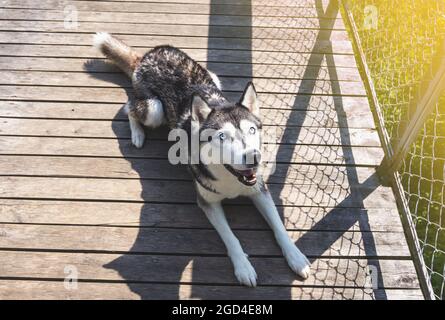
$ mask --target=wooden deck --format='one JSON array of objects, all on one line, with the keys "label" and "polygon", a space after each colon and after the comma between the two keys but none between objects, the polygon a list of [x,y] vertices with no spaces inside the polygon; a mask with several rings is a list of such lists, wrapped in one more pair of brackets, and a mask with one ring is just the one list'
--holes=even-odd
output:
[{"label": "wooden deck", "polygon": [[[335,1],[323,0],[146,0],[118,1],[0,0],[0,299],[163,299],[167,298],[236,299],[422,299],[419,283],[400,220],[392,190],[379,184],[375,170],[384,155],[344,24]],[[91,47],[92,36],[95,31],[107,31],[115,34],[142,52],[153,46],[168,43],[182,48],[220,76],[227,96],[236,99],[247,81],[253,77],[260,96],[267,143],[274,148],[278,162],[277,169],[268,182],[286,226],[296,243],[312,262],[312,275],[304,282],[291,272],[264,221],[246,200],[230,201],[226,206],[229,220],[259,275],[259,286],[253,289],[238,286],[222,243],[195,203],[195,193],[185,168],[170,165],[167,158],[166,130],[150,132],[144,148],[140,151],[131,146],[129,127],[121,107],[131,93],[130,82]],[[78,28],[64,28],[67,4],[78,9]],[[78,285],[64,286],[64,278],[78,275]]]}]

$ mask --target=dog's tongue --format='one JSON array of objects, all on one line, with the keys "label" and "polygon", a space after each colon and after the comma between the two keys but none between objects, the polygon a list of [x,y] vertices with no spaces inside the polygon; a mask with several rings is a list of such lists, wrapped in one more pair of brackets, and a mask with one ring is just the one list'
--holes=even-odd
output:
[{"label": "dog's tongue", "polygon": [[246,170],[239,171],[244,177],[249,178],[253,178],[254,176],[254,170],[250,169]]}]

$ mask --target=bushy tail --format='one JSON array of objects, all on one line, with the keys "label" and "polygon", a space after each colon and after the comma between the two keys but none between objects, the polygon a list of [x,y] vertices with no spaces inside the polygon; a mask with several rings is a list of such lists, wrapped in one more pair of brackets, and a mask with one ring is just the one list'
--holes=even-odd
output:
[{"label": "bushy tail", "polygon": [[134,70],[140,61],[142,56],[131,48],[121,41],[112,36],[108,33],[104,32],[98,32],[94,37],[94,46],[100,50],[104,55],[114,63],[131,78]]}]

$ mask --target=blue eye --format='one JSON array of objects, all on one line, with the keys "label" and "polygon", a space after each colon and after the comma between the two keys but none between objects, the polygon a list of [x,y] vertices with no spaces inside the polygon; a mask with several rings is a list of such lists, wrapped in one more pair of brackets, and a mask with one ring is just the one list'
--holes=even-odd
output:
[{"label": "blue eye", "polygon": [[220,140],[222,141],[226,139],[226,135],[222,132],[220,132],[219,135],[218,134]]},{"label": "blue eye", "polygon": [[255,127],[250,127],[249,132],[251,134],[255,134],[256,132],[256,131]]}]

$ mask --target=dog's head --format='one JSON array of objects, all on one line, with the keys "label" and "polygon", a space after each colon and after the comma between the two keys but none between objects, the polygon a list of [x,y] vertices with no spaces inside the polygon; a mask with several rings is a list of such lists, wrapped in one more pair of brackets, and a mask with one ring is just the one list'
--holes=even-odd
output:
[{"label": "dog's head", "polygon": [[257,95],[254,85],[250,81],[247,85],[238,103],[232,103],[209,107],[206,101],[196,94],[192,100],[192,121],[199,121],[200,142],[200,157],[201,161],[207,164],[211,163],[223,165],[245,185],[251,186],[256,183],[256,172],[261,160],[261,133],[262,125],[259,116],[259,108],[257,100]]}]

